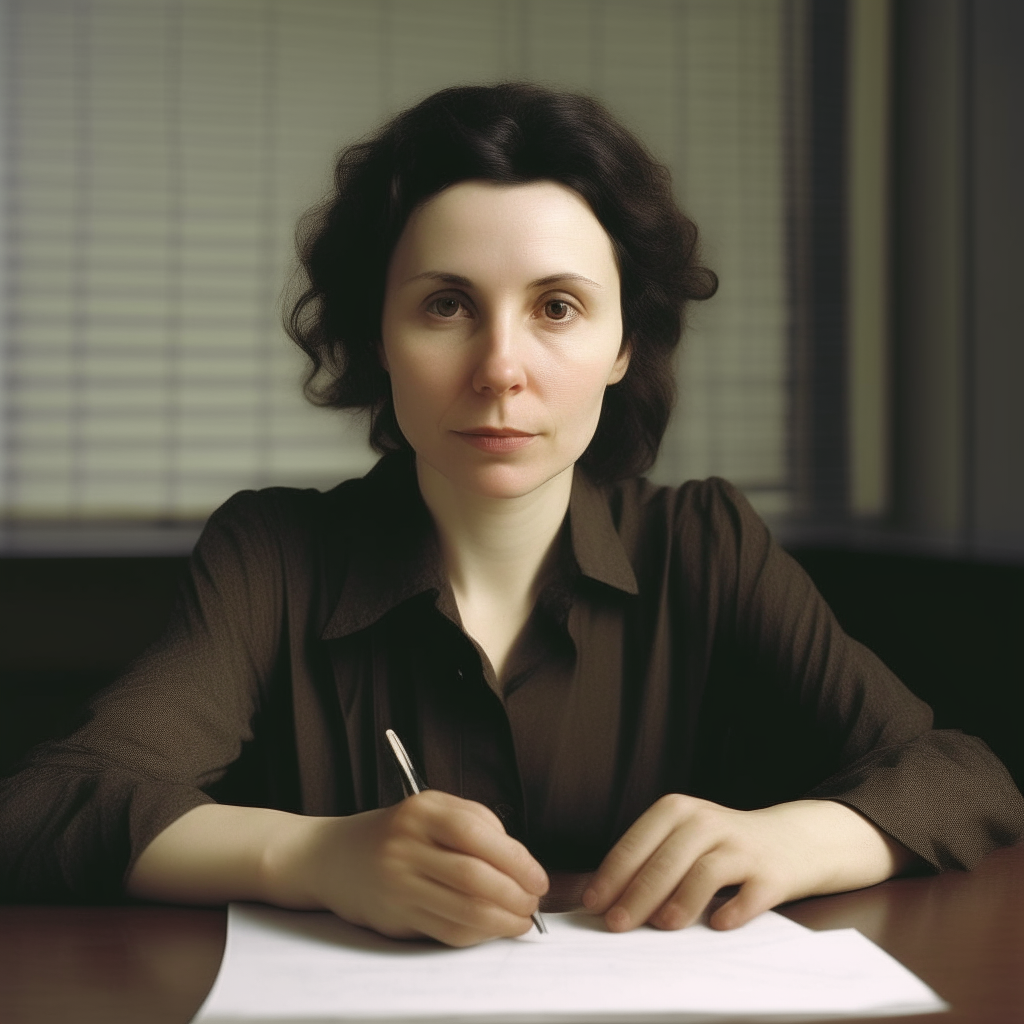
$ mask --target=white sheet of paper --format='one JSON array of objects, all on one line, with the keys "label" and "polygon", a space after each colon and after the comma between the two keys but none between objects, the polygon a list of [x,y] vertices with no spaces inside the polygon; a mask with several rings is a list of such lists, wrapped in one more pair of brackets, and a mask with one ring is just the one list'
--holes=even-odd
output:
[{"label": "white sheet of paper", "polygon": [[584,914],[545,914],[548,931],[456,951],[433,943],[393,941],[347,924],[327,913],[301,913],[235,903],[229,909],[227,943],[218,979],[193,1024],[221,1024],[248,1020],[279,1024],[402,1021],[569,1022],[573,1021],[712,1020],[719,1016],[794,1018],[810,1016],[921,1013],[949,1008],[934,992],[890,956],[853,929],[814,933],[775,913],[766,913],[737,931],[718,932],[701,925],[670,933],[644,928],[623,934],[608,933],[600,920]]}]

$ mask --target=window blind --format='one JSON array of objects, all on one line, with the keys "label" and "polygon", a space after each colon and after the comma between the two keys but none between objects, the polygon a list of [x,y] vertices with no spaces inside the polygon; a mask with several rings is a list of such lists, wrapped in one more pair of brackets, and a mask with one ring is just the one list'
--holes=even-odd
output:
[{"label": "window blind", "polygon": [[591,92],[609,104],[672,168],[680,200],[701,227],[708,259],[721,277],[720,295],[694,312],[680,363],[681,400],[653,476],[671,482],[716,473],[734,480],[766,511],[783,511],[790,499],[787,426],[789,409],[785,205],[785,0],[64,0],[3,0],[3,350],[0,362],[0,510],[8,523],[133,521],[151,526],[199,519],[239,488],[271,485],[328,486],[373,464],[360,420],[308,406],[298,388],[303,361],[280,329],[280,294],[291,268],[295,219],[327,189],[333,154],[397,110],[448,84],[520,77]]}]

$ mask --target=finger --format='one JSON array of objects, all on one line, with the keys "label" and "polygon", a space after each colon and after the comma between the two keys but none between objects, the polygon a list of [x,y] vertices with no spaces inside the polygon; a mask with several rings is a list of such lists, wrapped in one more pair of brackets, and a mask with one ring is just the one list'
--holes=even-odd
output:
[{"label": "finger", "polygon": [[418,814],[427,818],[437,815],[463,814],[476,818],[482,824],[499,833],[506,833],[500,818],[491,809],[477,801],[466,799],[437,789],[428,789],[409,797],[393,807],[395,811],[402,813]]},{"label": "finger", "polygon": [[475,811],[461,807],[453,807],[446,813],[430,817],[426,827],[427,836],[436,844],[487,862],[500,872],[508,876],[525,892],[538,897],[548,890],[547,874],[522,843],[507,835],[503,828],[496,830]]},{"label": "finger", "polygon": [[523,919],[517,918],[514,925],[506,930],[495,930],[486,924],[482,927],[445,916],[427,908],[420,908],[411,915],[413,927],[417,934],[431,938],[454,947],[462,948],[500,937],[512,937],[524,934],[530,930],[532,923],[529,917]]},{"label": "finger", "polygon": [[689,809],[686,797],[674,795],[659,800],[634,822],[605,857],[582,898],[585,907],[594,913],[604,914],[621,896],[641,868],[679,825]]},{"label": "finger", "polygon": [[779,891],[777,887],[766,880],[756,878],[752,878],[742,886],[736,896],[729,900],[712,915],[709,921],[711,927],[724,930],[740,927],[759,915],[777,905],[785,898]]},{"label": "finger", "polygon": [[[485,899],[474,897],[439,883],[425,876],[409,876],[398,899],[402,918],[415,926],[421,914],[426,914],[448,922],[452,925],[483,937],[474,941],[501,936],[521,935],[533,925],[529,913],[513,913]],[[453,944],[459,944],[446,937],[441,940]],[[432,937],[440,937],[431,931]]]},{"label": "finger", "polygon": [[698,857],[693,863],[673,893],[649,919],[652,925],[669,930],[686,927],[697,921],[717,892],[724,886],[744,881],[744,870],[736,855],[715,848]]},{"label": "finger", "polygon": [[709,852],[709,839],[695,831],[680,827],[671,834],[637,872],[624,891],[605,914],[606,923],[611,931],[624,931],[646,923],[673,895],[682,880],[686,878],[698,861]]},{"label": "finger", "polygon": [[515,915],[527,917],[536,911],[539,904],[537,895],[526,891],[512,878],[485,860],[438,847],[426,847],[419,854],[416,867],[419,874],[443,886],[466,896],[491,903]]},{"label": "finger", "polygon": [[444,815],[457,814],[469,815],[478,819],[480,823],[500,834],[505,834],[506,830],[500,818],[487,806],[477,801],[471,800],[438,790],[429,789],[406,799],[404,803],[416,808],[425,809],[428,814],[440,814]]}]

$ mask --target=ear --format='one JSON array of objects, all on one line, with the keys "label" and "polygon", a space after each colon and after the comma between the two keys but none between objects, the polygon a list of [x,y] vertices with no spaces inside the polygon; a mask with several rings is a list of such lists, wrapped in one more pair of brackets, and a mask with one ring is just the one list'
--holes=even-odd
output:
[{"label": "ear", "polygon": [[622,380],[629,366],[631,354],[631,343],[625,340],[622,345],[618,356],[613,366],[607,382],[608,386],[614,384]]}]

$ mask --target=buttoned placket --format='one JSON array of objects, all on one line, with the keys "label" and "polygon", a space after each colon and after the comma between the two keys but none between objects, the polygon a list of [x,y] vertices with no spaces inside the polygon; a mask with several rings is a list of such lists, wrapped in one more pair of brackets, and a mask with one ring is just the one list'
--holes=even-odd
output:
[{"label": "buttoned placket", "polygon": [[[530,816],[508,700],[515,686],[528,687],[538,668],[564,658],[549,644],[557,641],[557,633],[542,641],[518,673],[512,672],[505,692],[486,677],[482,652],[461,626],[431,520],[419,494],[412,465],[401,469],[399,460],[384,460],[371,476],[376,486],[368,489],[363,544],[356,552],[333,615],[324,630],[323,639],[341,638],[365,629],[378,635],[372,669],[374,719],[372,728],[381,802],[398,798],[382,777],[390,755],[383,748],[383,730],[393,717],[390,691],[395,688],[416,702],[400,716],[408,724],[422,757],[427,783],[485,803],[517,838],[527,840]],[[614,590],[636,593],[636,580],[613,525],[605,497],[583,476],[574,481],[565,537],[567,561],[558,584],[571,590],[570,580],[578,573]],[[387,649],[395,643],[405,646],[405,636],[382,627],[410,601],[418,615],[437,616],[433,624],[417,617],[421,664],[409,661],[408,652]],[[557,622],[569,648],[575,648],[569,625],[572,596],[567,589],[548,601],[547,615]],[[401,663],[415,678],[411,686],[391,678]],[[554,672],[578,672],[579,651],[573,649],[572,664]],[[444,662],[453,666],[445,684]],[[434,599],[419,602],[432,590]],[[392,639],[380,646],[385,634]]]}]

